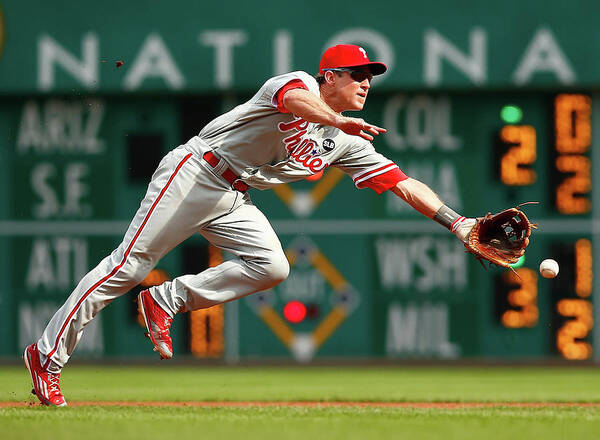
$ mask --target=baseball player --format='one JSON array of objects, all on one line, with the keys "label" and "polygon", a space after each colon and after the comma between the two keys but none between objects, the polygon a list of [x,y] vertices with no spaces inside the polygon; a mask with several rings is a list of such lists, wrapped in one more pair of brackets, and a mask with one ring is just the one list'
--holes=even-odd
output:
[{"label": "baseball player", "polygon": [[86,324],[111,301],[129,291],[141,281],[165,254],[194,233],[200,233],[212,244],[237,257],[197,274],[187,274],[141,292],[138,297],[138,307],[155,350],[166,360],[173,355],[170,327],[175,314],[213,306],[271,288],[287,278],[289,265],[278,238],[264,214],[253,204],[247,191],[251,188],[264,189],[309,177],[331,166],[339,168],[352,178],[357,188],[370,188],[379,194],[389,189],[418,211],[448,228],[464,241],[475,220],[462,217],[445,205],[428,186],[405,175],[396,164],[377,152],[371,143],[374,136],[387,131],[362,119],[345,116],[341,112],[362,110],[370,89],[372,77],[386,72],[384,63],[370,61],[365,50],[357,45],[337,45],[326,50],[321,59],[317,77],[298,71],[277,76],[268,80],[249,101],[216,118],[185,144],[174,149],[163,158],[151,179],[147,192],[120,245],[85,276],[50,321],[38,342],[26,347],[24,358],[33,382],[33,391],[43,404],[61,406],[67,405],[60,389],[60,372],[71,356]]}]

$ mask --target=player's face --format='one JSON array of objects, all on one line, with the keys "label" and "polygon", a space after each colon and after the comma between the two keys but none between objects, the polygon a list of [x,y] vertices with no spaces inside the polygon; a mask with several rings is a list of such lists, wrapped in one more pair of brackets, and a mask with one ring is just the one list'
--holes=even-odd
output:
[{"label": "player's face", "polygon": [[372,75],[368,69],[352,69],[351,71],[341,70],[336,72],[335,90],[337,111],[362,110],[369,92]]}]

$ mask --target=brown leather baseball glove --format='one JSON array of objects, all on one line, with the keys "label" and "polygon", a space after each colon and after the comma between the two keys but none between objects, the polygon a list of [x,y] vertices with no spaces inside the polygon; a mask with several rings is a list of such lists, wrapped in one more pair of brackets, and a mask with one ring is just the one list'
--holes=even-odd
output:
[{"label": "brown leather baseball glove", "polygon": [[477,222],[470,231],[465,244],[467,251],[474,254],[481,263],[485,260],[496,265],[509,268],[511,264],[515,264],[525,252],[525,248],[528,246],[532,228],[537,229],[537,224],[532,224],[520,208],[524,205],[538,202],[526,202],[514,208],[507,209],[495,214],[488,213],[484,218],[477,218]]}]

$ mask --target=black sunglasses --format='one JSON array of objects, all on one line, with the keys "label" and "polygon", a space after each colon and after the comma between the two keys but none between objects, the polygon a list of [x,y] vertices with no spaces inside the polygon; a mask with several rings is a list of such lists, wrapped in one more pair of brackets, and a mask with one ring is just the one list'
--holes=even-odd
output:
[{"label": "black sunglasses", "polygon": [[348,72],[353,80],[360,83],[367,79],[371,82],[373,77],[372,73],[368,71],[351,69],[349,68],[333,68],[329,69],[324,69],[324,71],[344,72]]}]

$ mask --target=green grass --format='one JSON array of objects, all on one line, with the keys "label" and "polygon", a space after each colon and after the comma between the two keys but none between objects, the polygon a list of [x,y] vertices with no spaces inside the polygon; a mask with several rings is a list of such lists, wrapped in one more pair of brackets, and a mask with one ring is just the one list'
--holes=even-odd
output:
[{"label": "green grass", "polygon": [[[438,409],[363,407],[124,407],[88,407],[46,408],[37,406],[0,409],[0,431],[5,439],[57,437],[65,440],[107,438],[176,438],[307,439],[370,439],[397,438],[418,439],[538,439],[597,438],[600,432],[600,407],[557,407],[529,408],[513,407]],[[166,365],[153,367],[70,366],[64,370],[62,381],[64,393],[69,401],[281,401],[288,400],[327,401],[530,402],[600,402],[600,371],[593,368],[488,367],[482,368],[450,367],[305,367],[175,367]],[[29,395],[30,383],[25,367],[1,367],[0,372],[0,401],[34,402],[35,398]]]},{"label": "green grass", "polygon": [[[68,401],[90,400],[107,401],[188,401],[277,400],[346,401],[406,401],[553,402],[600,402],[600,369],[591,368],[489,367],[472,368],[462,367],[344,367],[186,367],[162,365],[154,367],[69,366],[62,372],[61,387]],[[0,369],[0,401],[25,401],[31,387],[28,373],[24,367],[10,367]]]},{"label": "green grass", "polygon": [[69,439],[134,438],[146,439],[187,438],[295,439],[386,439],[390,438],[425,439],[545,439],[579,439],[592,438],[600,432],[600,410],[596,408],[529,409],[519,410],[503,408],[458,410],[335,408],[188,408],[110,407],[53,409],[36,407],[0,410],[0,425],[5,439],[22,439],[45,438],[51,433],[51,438]]}]

